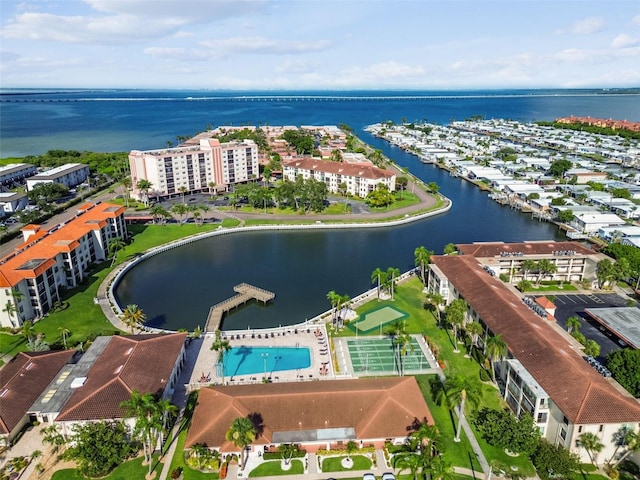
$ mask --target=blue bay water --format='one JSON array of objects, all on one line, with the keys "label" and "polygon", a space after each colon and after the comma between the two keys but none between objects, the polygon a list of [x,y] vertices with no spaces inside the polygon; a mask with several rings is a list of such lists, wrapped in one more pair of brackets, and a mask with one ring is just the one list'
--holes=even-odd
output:
[{"label": "blue bay water", "polygon": [[489,118],[508,118],[521,121],[546,120],[571,115],[640,120],[640,95],[614,95],[593,91],[391,92],[246,92],[84,90],[59,92],[1,92],[0,97],[0,156],[38,154],[52,148],[103,151],[162,148],[179,135],[192,135],[210,125],[295,125],[348,124],[364,140],[426,182],[436,181],[443,193],[453,200],[453,208],[446,214],[400,227],[366,230],[237,234],[198,242],[157,256],[129,272],[116,289],[121,304],[136,303],[146,312],[150,325],[172,329],[204,326],[210,306],[233,295],[233,286],[245,282],[276,292],[276,299],[266,307],[251,302],[224,318],[223,329],[241,329],[292,324],[308,319],[330,308],[325,294],[331,290],[354,296],[371,287],[371,272],[376,268],[398,267],[403,271],[413,268],[413,250],[422,245],[440,254],[447,243],[564,239],[558,228],[497,204],[475,187],[431,165],[422,164],[416,157],[362,131],[364,126],[381,121],[424,120],[443,124],[477,115]]}]

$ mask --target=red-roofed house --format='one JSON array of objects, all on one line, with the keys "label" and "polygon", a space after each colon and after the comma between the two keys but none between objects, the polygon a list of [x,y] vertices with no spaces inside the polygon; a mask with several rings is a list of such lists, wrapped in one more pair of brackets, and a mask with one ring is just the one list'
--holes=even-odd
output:
[{"label": "red-roofed house", "polygon": [[301,176],[305,179],[313,178],[326,184],[328,192],[337,193],[341,184],[346,184],[346,193],[363,198],[370,192],[376,189],[378,184],[383,184],[391,191],[395,191],[395,183],[396,177],[395,173],[370,165],[362,165],[328,161],[305,157],[283,162],[283,177],[291,181],[295,181],[297,177]]},{"label": "red-roofed house", "polygon": [[499,279],[488,273],[473,254],[453,256],[432,256],[427,287],[430,292],[438,292],[443,295],[447,304],[459,297],[468,303],[467,319],[480,322],[489,335],[500,334],[508,347],[508,353],[505,360],[497,364],[496,373],[502,394],[514,412],[519,415],[524,412],[531,414],[545,438],[554,444],[559,444],[580,455],[583,461],[588,461],[585,449],[578,446],[577,442],[580,435],[587,432],[594,433],[605,446],[598,459],[610,458],[616,452],[615,435],[625,426],[637,431],[640,423],[640,403],[609,378],[602,376],[584,360],[582,350],[557,330],[553,324],[535,313]]},{"label": "red-roofed house", "polygon": [[29,415],[31,406],[65,365],[72,361],[75,351],[71,350],[50,352],[20,352],[0,370],[0,442],[8,445],[29,421]]},{"label": "red-roofed house", "polygon": [[76,217],[64,223],[47,230],[37,225],[27,225],[22,229],[24,242],[10,254],[0,260],[0,304],[4,307],[11,302],[12,308],[3,308],[0,314],[0,326],[19,327],[24,320],[40,318],[49,311],[55,302],[61,299],[61,289],[76,287],[88,273],[91,264],[105,260],[108,255],[109,244],[116,239],[124,239],[127,235],[124,219],[124,207],[106,203],[80,205]]},{"label": "red-roofed house", "polygon": [[262,451],[265,447],[271,449],[285,443],[301,444],[307,451],[315,452],[319,449],[329,449],[340,442],[357,441],[381,447],[387,439],[406,439],[412,425],[416,419],[434,425],[433,418],[414,378],[409,376],[392,378],[370,378],[354,380],[334,380],[319,382],[299,382],[211,387],[201,389],[185,445],[187,449],[197,444],[203,444],[224,453],[240,451],[224,437],[234,418],[256,415],[261,419],[263,430],[250,447]]}]

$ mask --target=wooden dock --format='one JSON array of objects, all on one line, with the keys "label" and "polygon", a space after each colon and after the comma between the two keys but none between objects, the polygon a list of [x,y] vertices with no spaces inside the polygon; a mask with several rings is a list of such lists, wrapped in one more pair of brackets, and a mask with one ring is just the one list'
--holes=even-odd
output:
[{"label": "wooden dock", "polygon": [[237,285],[232,289],[238,294],[213,306],[210,309],[204,331],[207,332],[214,332],[220,329],[221,322],[224,314],[229,311],[253,299],[266,303],[275,298],[275,293],[245,283]]}]

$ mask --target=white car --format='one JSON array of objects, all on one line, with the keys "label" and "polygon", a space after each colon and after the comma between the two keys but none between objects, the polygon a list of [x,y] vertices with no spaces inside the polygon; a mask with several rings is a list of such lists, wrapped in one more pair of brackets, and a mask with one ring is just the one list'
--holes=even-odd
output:
[{"label": "white car", "polygon": [[374,474],[370,473],[365,473],[362,478],[364,479],[362,480],[376,480],[376,478]]},{"label": "white car", "polygon": [[382,480],[396,480],[396,478],[394,474],[390,472],[383,473]]}]

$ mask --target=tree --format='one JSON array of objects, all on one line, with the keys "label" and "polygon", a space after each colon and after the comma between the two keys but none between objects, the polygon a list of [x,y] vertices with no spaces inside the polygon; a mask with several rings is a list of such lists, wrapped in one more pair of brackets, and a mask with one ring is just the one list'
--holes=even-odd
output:
[{"label": "tree", "polygon": [[506,343],[502,338],[502,334],[500,334],[489,337],[485,343],[485,351],[491,363],[492,379],[495,383],[496,380],[495,375],[495,363],[499,360],[503,359],[508,351],[508,347]]},{"label": "tree", "polygon": [[352,454],[356,452],[358,449],[356,442],[352,440],[351,440],[347,442],[346,446],[346,450],[348,457],[349,458],[350,458]]},{"label": "tree", "polygon": [[585,355],[590,356],[595,358],[600,356],[601,348],[599,344],[596,341],[589,339],[585,341],[584,347],[584,351]]},{"label": "tree", "polygon": [[400,376],[404,376],[404,357],[410,352],[414,352],[414,347],[412,341],[412,337],[406,333],[404,329],[400,329],[398,333],[394,340],[397,349],[398,369]]},{"label": "tree", "polygon": [[12,300],[7,300],[7,302],[2,310],[4,312],[6,312],[13,326],[17,326],[13,319],[13,316],[16,314],[17,310]]},{"label": "tree", "polygon": [[284,461],[285,465],[289,465],[293,456],[297,451],[296,445],[288,443],[278,445],[278,451],[280,452],[282,460]]},{"label": "tree", "polygon": [[536,269],[538,274],[536,281],[536,285],[539,285],[543,277],[554,273],[557,271],[557,267],[555,263],[554,263],[548,259],[542,259],[537,262]]},{"label": "tree", "polygon": [[234,445],[241,448],[241,456],[240,467],[243,468],[245,461],[245,448],[256,439],[257,433],[256,429],[252,421],[247,417],[238,417],[233,420],[229,429],[225,434],[225,438],[229,441],[233,442]]},{"label": "tree", "polygon": [[636,398],[640,398],[640,350],[626,348],[619,350],[615,350],[607,354],[605,362],[607,367],[611,372],[614,379],[619,383]]},{"label": "tree", "polygon": [[181,224],[183,223],[182,220],[185,215],[189,212],[187,205],[186,205],[182,203],[177,203],[171,206],[171,212],[179,216]]},{"label": "tree", "polygon": [[[635,432],[630,428],[623,428],[616,436],[616,448],[612,457],[606,462],[614,468],[618,466],[623,461],[632,453],[640,451],[640,432]],[[611,463],[614,461],[620,447],[625,447],[625,451],[615,463]]]},{"label": "tree", "polygon": [[537,447],[531,457],[532,462],[539,476],[543,480],[549,480],[553,478],[570,478],[571,474],[578,470],[580,464],[578,456],[570,452],[560,445],[554,445],[550,443],[545,439],[540,439]]},{"label": "tree", "polygon": [[393,267],[388,267],[386,274],[386,280],[388,284],[388,289],[391,296],[391,300],[394,301],[394,295],[396,283],[396,279],[400,274],[400,269]]},{"label": "tree", "polygon": [[139,190],[143,197],[143,202],[145,206],[149,206],[149,191],[150,191],[152,187],[152,183],[146,179],[142,179],[137,182],[136,187]]},{"label": "tree", "polygon": [[435,182],[429,182],[427,185],[427,187],[430,192],[435,194],[438,193],[439,189],[439,185]]},{"label": "tree", "polygon": [[56,200],[69,196],[69,189],[65,186],[59,183],[52,182],[50,183],[39,183],[32,187],[27,193],[27,198],[32,202],[46,212],[52,212]]},{"label": "tree", "polygon": [[586,432],[581,434],[578,438],[578,445],[586,450],[592,464],[597,465],[597,454],[603,450],[604,446],[596,434],[590,432]]},{"label": "tree", "polygon": [[398,469],[399,476],[403,471],[408,470],[413,477],[414,480],[418,480],[418,475],[427,465],[427,457],[416,453],[409,452],[405,453],[401,453],[393,456],[392,461],[394,469]]},{"label": "tree", "polygon": [[446,255],[450,255],[455,253],[457,249],[454,243],[448,243],[444,248],[443,253]]},{"label": "tree", "polygon": [[564,223],[569,223],[573,220],[574,216],[574,212],[570,209],[565,209],[567,210],[562,210],[558,212],[557,217],[556,217],[559,222]]},{"label": "tree", "polygon": [[459,442],[462,422],[465,414],[464,409],[467,401],[474,406],[477,406],[482,395],[480,386],[477,382],[460,375],[445,380],[444,388],[447,404],[449,408],[454,410],[457,405],[458,423],[455,436],[454,441]]},{"label": "tree", "polygon": [[27,320],[23,323],[21,332],[23,337],[27,340],[28,343],[34,342],[37,335],[32,321],[31,320]]},{"label": "tree", "polygon": [[563,177],[567,171],[571,169],[573,166],[572,162],[566,159],[560,159],[552,162],[548,171],[549,174],[557,178]]},{"label": "tree", "polygon": [[218,361],[221,365],[222,375],[222,382],[224,385],[224,357],[226,352],[231,348],[229,340],[222,339],[221,335],[221,331],[219,329],[215,331],[215,339],[211,346],[211,350],[218,352]]},{"label": "tree", "polygon": [[386,282],[386,278],[387,276],[386,272],[385,272],[379,268],[376,268],[372,273],[371,277],[371,281],[372,283],[376,283],[377,281],[377,298],[379,302],[380,298],[381,285]]},{"label": "tree", "polygon": [[113,265],[117,259],[118,252],[124,248],[126,244],[122,239],[118,238],[114,238],[109,242],[108,249],[109,253],[112,258],[111,265]]},{"label": "tree", "polygon": [[579,331],[582,325],[581,321],[580,320],[577,316],[571,316],[566,320],[565,325],[569,334],[572,334],[573,331]]},{"label": "tree", "polygon": [[392,204],[395,200],[394,194],[390,191],[386,184],[378,183],[375,189],[369,192],[365,198],[365,202],[370,206],[376,208],[380,208],[385,207]]},{"label": "tree", "polygon": [[607,259],[603,259],[596,264],[596,277],[598,281],[600,288],[605,289],[609,284],[609,283],[615,279],[616,273],[613,263]]},{"label": "tree", "polygon": [[62,454],[64,459],[75,461],[81,474],[90,477],[101,477],[105,476],[135,452],[134,447],[129,442],[127,429],[123,422],[104,421],[100,422],[89,422],[85,424],[74,424],[73,433],[69,442],[70,447]]},{"label": "tree", "polygon": [[134,333],[134,329],[137,328],[139,329],[143,327],[146,319],[146,316],[142,310],[135,304],[128,304],[120,317],[121,321],[128,327],[129,327],[132,334]]},{"label": "tree", "polygon": [[425,273],[426,267],[430,262],[431,257],[435,252],[428,250],[423,246],[418,246],[414,251],[414,257],[415,259],[414,264],[416,267],[420,266],[420,271],[423,284],[426,284],[426,278]]},{"label": "tree", "polygon": [[332,325],[335,324],[336,316],[337,316],[338,304],[340,299],[340,295],[338,294],[333,290],[332,290],[327,293],[326,298],[329,300],[331,305],[331,309],[333,310]]},{"label": "tree", "polygon": [[166,208],[159,204],[155,204],[150,208],[149,212],[151,215],[153,219],[154,224],[158,222],[158,219],[162,218],[166,218],[170,215],[168,211]]},{"label": "tree", "polygon": [[58,327],[58,331],[60,332],[63,343],[64,348],[66,351],[67,347],[67,338],[70,333],[70,330],[63,326],[59,326],[61,327]]},{"label": "tree", "polygon": [[473,321],[466,324],[464,328],[471,340],[471,345],[477,348],[477,344],[479,337],[483,332],[483,326],[478,322]]},{"label": "tree", "polygon": [[441,307],[445,302],[444,297],[440,293],[435,292],[426,294],[426,304],[431,305],[436,314],[436,318],[438,326],[442,325],[441,324]]},{"label": "tree", "polygon": [[458,337],[458,329],[463,327],[466,319],[467,305],[466,301],[462,299],[455,299],[446,307],[445,312],[447,321],[453,330],[454,352],[460,352],[457,345]]},{"label": "tree", "polygon": [[525,260],[521,263],[521,270],[523,273],[523,279],[527,281],[527,277],[528,273],[531,273],[536,270],[537,266],[537,262],[533,260],[529,259]]},{"label": "tree", "polygon": [[209,190],[210,195],[213,196],[216,191],[216,182],[212,181],[208,183],[207,186]]},{"label": "tree", "polygon": [[454,473],[454,469],[451,463],[444,460],[440,457],[436,457],[431,460],[427,466],[426,470],[428,473],[431,480],[453,480],[458,477]]},{"label": "tree", "polygon": [[66,440],[62,434],[61,434],[56,425],[50,425],[41,429],[42,438],[42,443],[52,446],[52,454],[57,455],[63,451],[67,444]]},{"label": "tree", "polygon": [[188,190],[186,186],[183,185],[178,188],[179,193],[180,192],[183,205],[185,202],[185,194],[187,191]]}]

